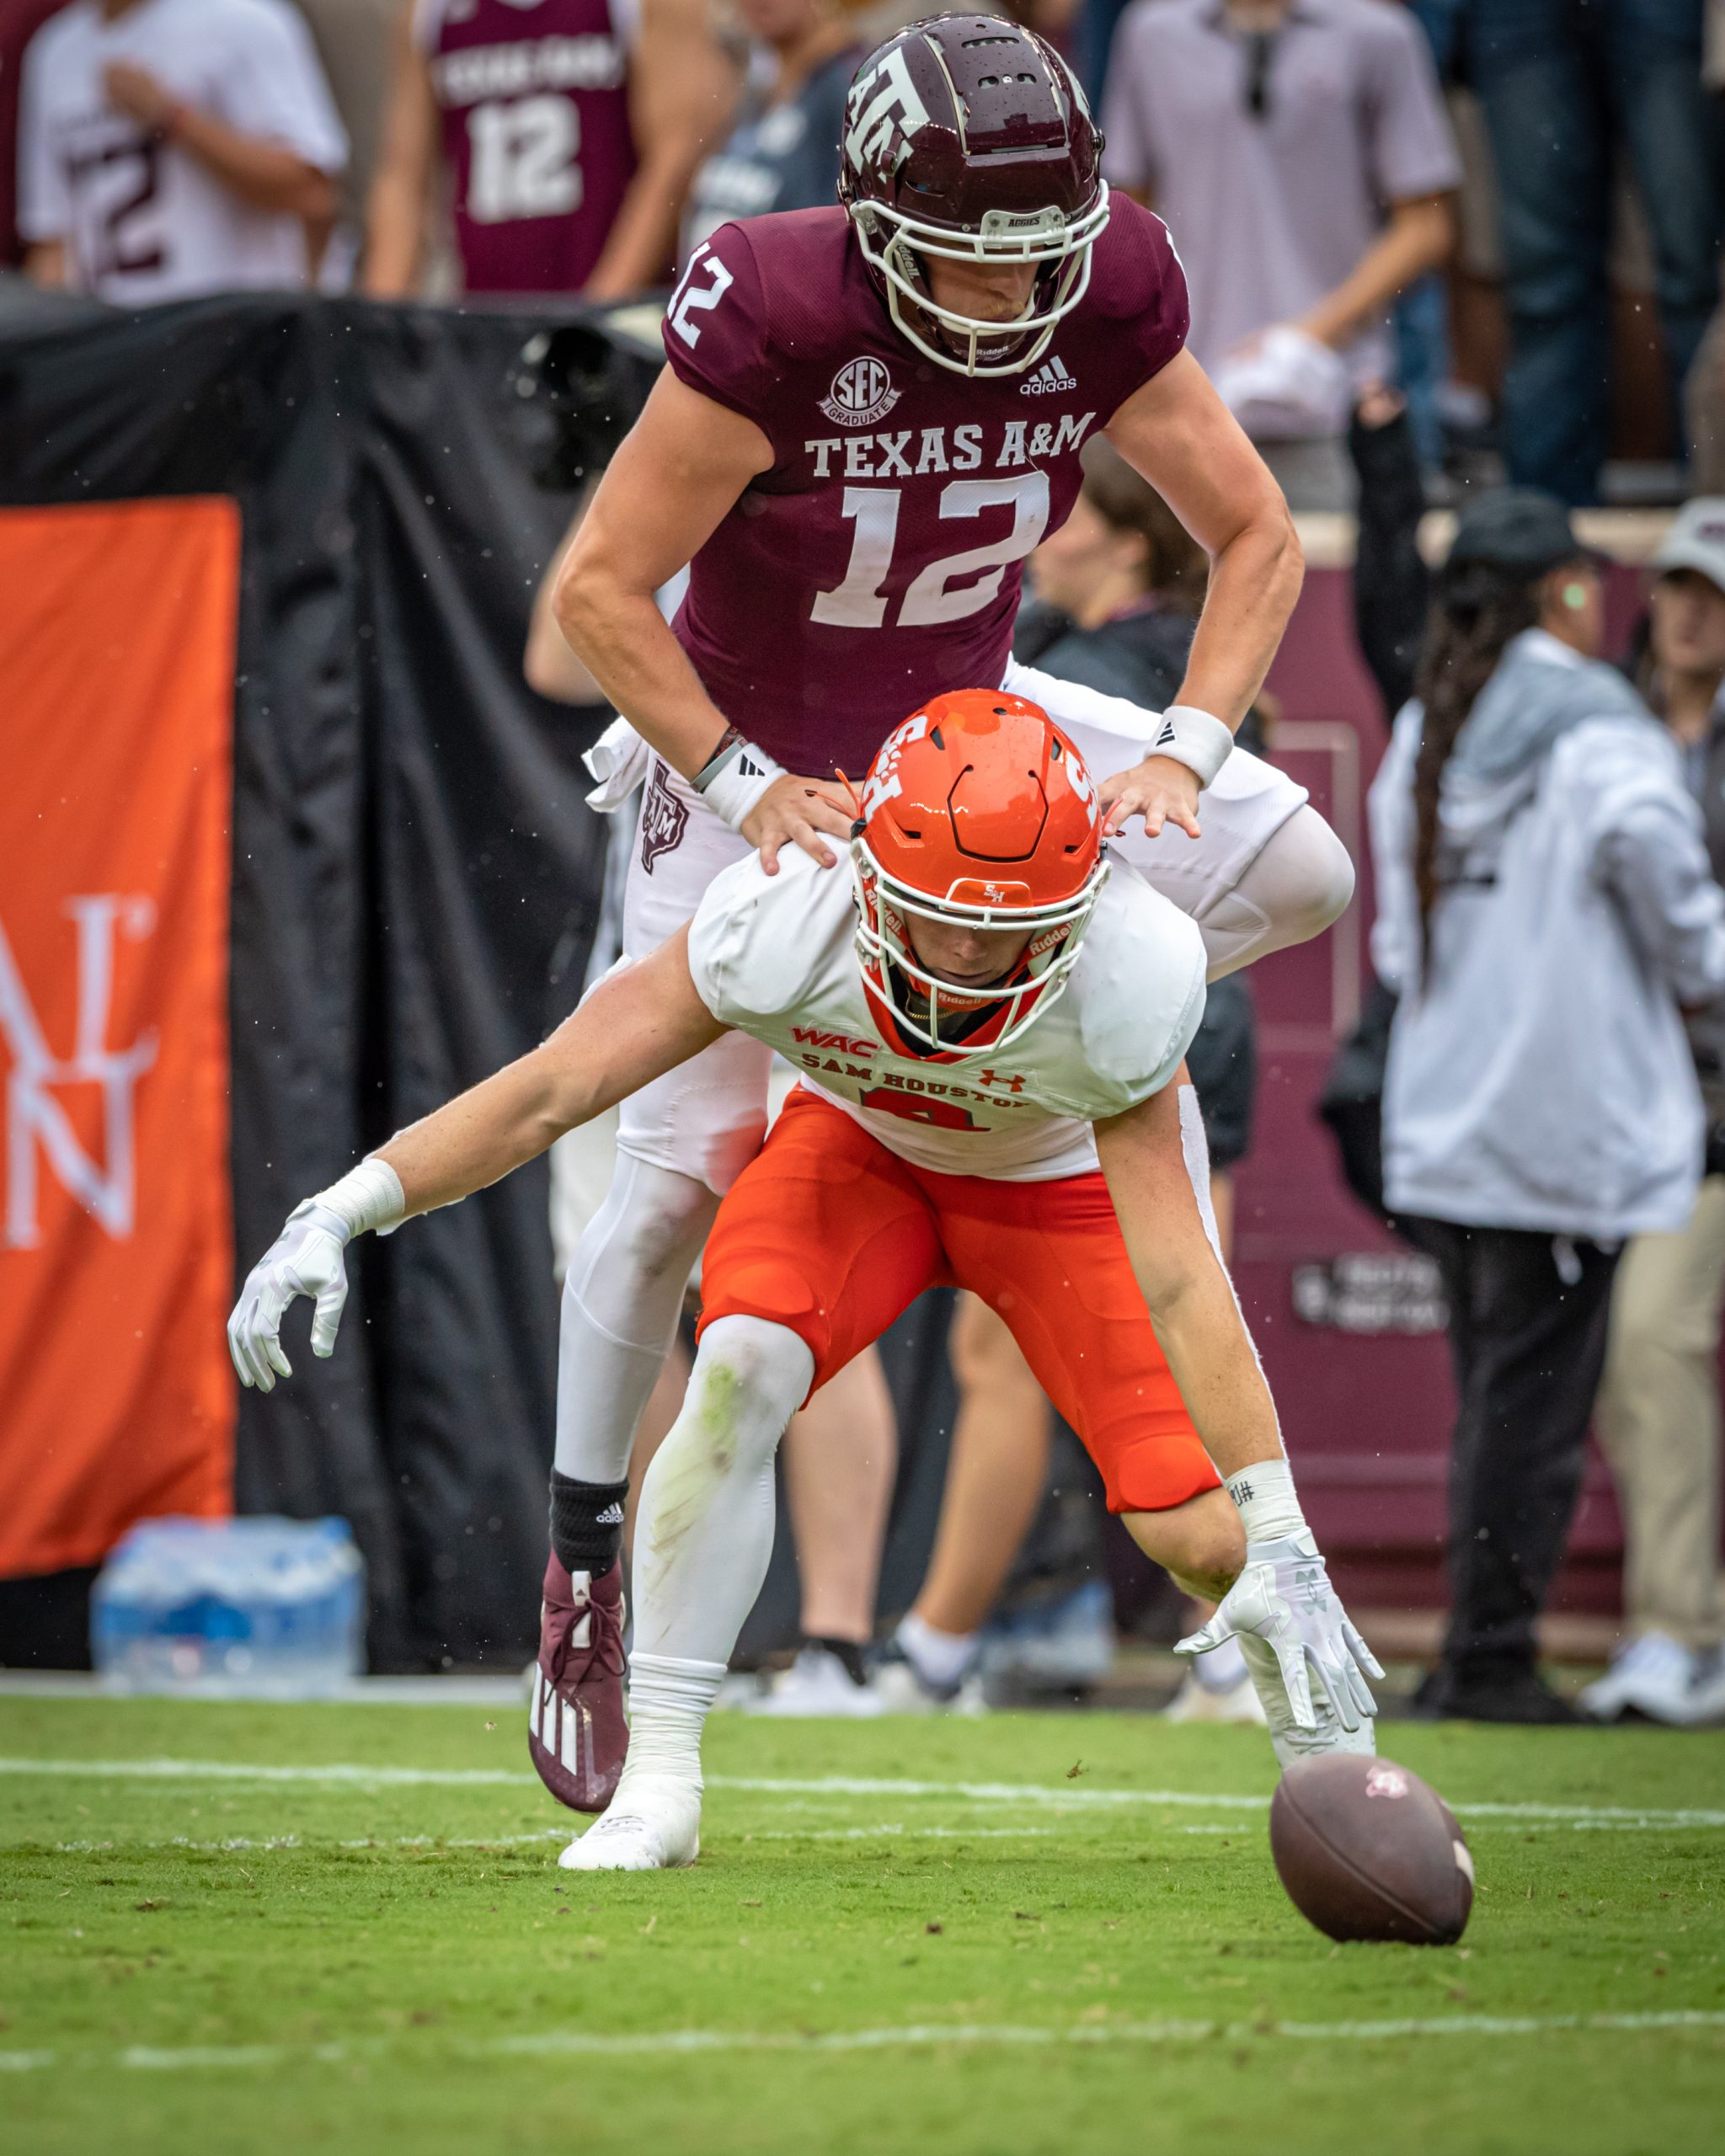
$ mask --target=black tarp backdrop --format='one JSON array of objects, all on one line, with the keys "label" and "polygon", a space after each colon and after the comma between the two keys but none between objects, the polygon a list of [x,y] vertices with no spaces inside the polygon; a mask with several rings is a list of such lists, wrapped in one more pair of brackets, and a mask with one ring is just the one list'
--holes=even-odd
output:
[{"label": "black tarp backdrop", "polygon": [[[231,981],[233,1209],[238,1274],[270,1244],[289,1209],[397,1129],[531,1046],[567,1008],[594,930],[606,827],[585,807],[579,756],[600,720],[536,697],[520,673],[531,600],[574,502],[567,482],[645,393],[655,367],[629,338],[558,339],[541,395],[520,355],[538,319],[272,295],[195,302],[134,315],[67,308],[0,331],[0,505],[29,505],[219,493],[238,499],[243,537],[235,707]],[[241,1393],[234,1491],[238,1510],[348,1517],[367,1558],[374,1668],[520,1662],[535,1638],[553,1417],[557,1314],[542,1163],[466,1203],[359,1246],[337,1354],[326,1363],[308,1353],[304,1311],[289,1322],[295,1376],[269,1396]],[[879,1596],[885,1612],[907,1606],[927,1566],[955,1401],[944,1348],[951,1295],[940,1293],[909,1311],[884,1345],[900,1428],[900,1466]],[[83,1657],[89,1572],[0,1582],[0,1662],[61,1665]],[[798,1582],[786,1533],[740,1646],[746,1657],[795,1637]]]},{"label": "black tarp backdrop", "polygon": [[[199,302],[130,317],[106,312],[0,342],[0,502],[35,504],[221,492],[238,499],[244,536],[236,700],[231,992],[235,1237],[241,1270],[270,1242],[289,1208],[394,1129],[531,1044],[542,1031],[553,950],[591,936],[603,828],[584,806],[579,757],[592,725],[526,689],[519,664],[530,599],[572,504],[532,484],[539,441],[511,373],[532,321],[275,296]],[[543,1166],[399,1237],[364,1246],[337,1356],[323,1364],[300,1348],[292,1384],[242,1397],[235,1478],[240,1509],[347,1515],[368,1558],[375,1666],[404,1668],[520,1655],[532,1633],[542,1551],[556,1346]],[[19,1583],[4,1606],[27,1633],[29,1596]],[[35,1599],[60,1608],[52,1582]]]}]

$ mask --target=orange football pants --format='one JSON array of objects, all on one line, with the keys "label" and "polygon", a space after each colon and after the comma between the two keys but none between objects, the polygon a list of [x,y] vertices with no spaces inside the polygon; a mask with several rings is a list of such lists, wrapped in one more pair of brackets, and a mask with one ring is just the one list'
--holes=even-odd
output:
[{"label": "orange football pants", "polygon": [[927,1288],[948,1283],[974,1290],[1005,1320],[1044,1390],[1079,1434],[1102,1474],[1111,1512],[1157,1511],[1179,1504],[1219,1484],[1159,1347],[1101,1172],[1033,1182],[926,1171],[903,1161],[837,1107],[801,1088],[792,1092],[764,1147],[723,1200],[702,1259],[703,1326],[719,1316],[746,1315],[784,1326],[801,1337],[815,1359],[814,1392],[874,1339]]}]

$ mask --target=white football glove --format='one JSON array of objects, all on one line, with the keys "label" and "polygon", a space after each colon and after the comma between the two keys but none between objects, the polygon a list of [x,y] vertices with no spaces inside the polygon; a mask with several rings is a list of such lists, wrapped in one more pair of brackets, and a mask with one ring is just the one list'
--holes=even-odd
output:
[{"label": "white football glove", "polygon": [[1176,1654],[1192,1658],[1236,1638],[1264,1705],[1277,1757],[1284,1766],[1294,1758],[1327,1751],[1373,1752],[1375,1702],[1365,1678],[1382,1679],[1384,1671],[1344,1611],[1328,1580],[1326,1566],[1309,1532],[1286,1540],[1248,1545],[1245,1567],[1208,1624],[1176,1644]]},{"label": "white football glove", "polygon": [[273,1390],[276,1373],[290,1377],[292,1369],[279,1340],[281,1321],[291,1301],[299,1294],[316,1299],[310,1338],[312,1352],[322,1358],[331,1356],[348,1290],[344,1260],[350,1228],[339,1214],[312,1198],[295,1209],[275,1243],[249,1273],[227,1327],[231,1354],[242,1383],[265,1392]]}]

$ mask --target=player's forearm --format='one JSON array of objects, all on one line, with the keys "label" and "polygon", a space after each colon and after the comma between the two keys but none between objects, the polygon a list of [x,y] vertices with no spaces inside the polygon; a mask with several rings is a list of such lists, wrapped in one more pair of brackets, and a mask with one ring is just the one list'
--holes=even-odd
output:
[{"label": "player's forearm", "polygon": [[578,539],[558,575],[551,602],[557,622],[571,649],[602,693],[675,771],[692,781],[712,757],[727,728],[727,718],[711,701],[651,595],[626,588]]},{"label": "player's forearm", "polygon": [[1224,1481],[1249,1465],[1284,1457],[1275,1407],[1226,1277],[1215,1260],[1174,1279],[1158,1259],[1145,1263],[1135,1251],[1134,1262],[1157,1337],[1179,1390],[1206,1450]]},{"label": "player's forearm", "polygon": [[330,177],[282,146],[243,135],[222,121],[190,108],[179,108],[174,119],[172,138],[241,200],[259,210],[296,216],[313,223],[332,219],[337,206],[335,184]]},{"label": "player's forearm", "polygon": [[570,1083],[547,1043],[393,1136],[376,1155],[393,1168],[403,1187],[404,1218],[452,1203],[500,1180],[548,1149],[557,1138],[596,1111],[590,1105],[594,1089]]},{"label": "player's forearm", "polygon": [[1206,597],[1176,703],[1210,712],[1236,730],[1259,694],[1298,597],[1303,579],[1303,553],[1291,519],[1279,492],[1215,554]]},{"label": "player's forearm", "polygon": [[1173,1083],[1120,1115],[1096,1124],[1097,1152],[1129,1258],[1170,1369],[1205,1449],[1225,1479],[1248,1465],[1283,1456],[1274,1406],[1225,1268],[1210,1238],[1201,1198],[1204,1174],[1194,1174],[1196,1103],[1183,1066]]}]

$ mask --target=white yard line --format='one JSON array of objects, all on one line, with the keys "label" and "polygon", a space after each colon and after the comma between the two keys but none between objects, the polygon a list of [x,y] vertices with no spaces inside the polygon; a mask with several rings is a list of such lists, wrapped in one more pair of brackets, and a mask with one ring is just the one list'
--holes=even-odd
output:
[{"label": "white yard line", "polygon": [[[0,1757],[0,1774],[103,1780],[184,1780],[358,1787],[539,1787],[532,1774],[506,1769],[412,1768],[350,1762],[297,1764],[168,1758],[96,1760],[57,1758]],[[796,1797],[864,1796],[959,1801],[983,1805],[1007,1803],[1073,1811],[1125,1807],[1174,1808],[1263,1812],[1270,1802],[1268,1796],[1170,1790],[1130,1790],[1090,1787],[831,1776],[802,1779],[713,1774],[707,1778],[708,1789]],[[1584,1828],[1664,1830],[1725,1828],[1725,1809],[1574,1805],[1452,1799],[1455,1811],[1471,1819],[1523,1824],[1551,1823]]]},{"label": "white yard line", "polygon": [[[829,2053],[905,2048],[1140,2046],[1278,2039],[1311,2042],[1371,2042],[1429,2037],[1498,2038],[1567,2033],[1650,2033],[1725,2030],[1725,2011],[1675,2010],[1658,2013],[1519,2016],[1477,2015],[1334,2021],[1223,2022],[1196,2020],[1047,2026],[1028,2025],[924,2024],[815,2033],[692,2029],[612,2035],[579,2030],[559,2030],[452,2046],[467,2057],[659,2056],[745,2052]],[[401,2047],[402,2039],[301,2047],[271,2045],[125,2047],[111,2053],[0,2049],[0,2073],[53,2070],[177,2072],[340,2063]]]}]

